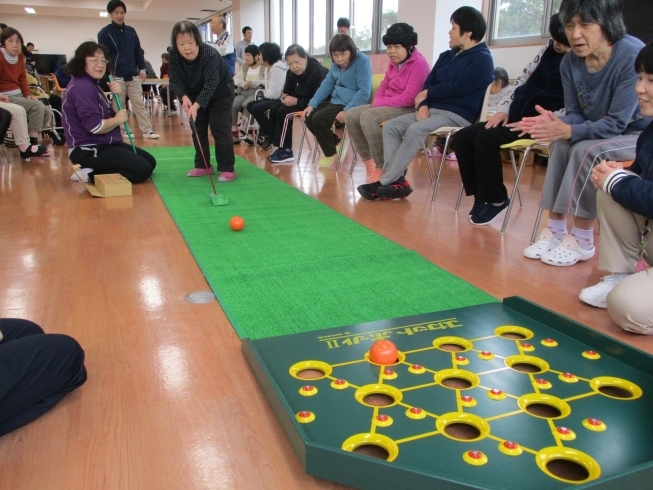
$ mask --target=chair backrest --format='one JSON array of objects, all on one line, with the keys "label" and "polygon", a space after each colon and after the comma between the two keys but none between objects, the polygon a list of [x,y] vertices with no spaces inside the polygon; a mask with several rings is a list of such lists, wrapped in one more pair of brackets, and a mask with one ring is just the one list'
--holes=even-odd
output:
[{"label": "chair backrest", "polygon": [[372,79],[372,92],[370,101],[373,101],[379,88],[381,83],[383,80],[385,76],[385,74],[373,74]]},{"label": "chair backrest", "polygon": [[50,73],[51,78],[54,83],[56,90],[62,93],[65,89],[60,86],[57,78],[55,74],[54,73]]},{"label": "chair backrest", "polygon": [[492,85],[493,84],[490,84],[487,89],[485,95],[482,105],[481,112],[479,117],[478,122],[485,122],[487,119],[487,115],[488,117],[487,111],[489,103],[490,92]]}]

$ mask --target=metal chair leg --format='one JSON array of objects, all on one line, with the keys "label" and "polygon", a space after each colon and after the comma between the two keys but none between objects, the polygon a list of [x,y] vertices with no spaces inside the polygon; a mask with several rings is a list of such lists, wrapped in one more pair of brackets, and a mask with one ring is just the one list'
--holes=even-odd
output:
[{"label": "metal chair leg", "polygon": [[[306,128],[305,124],[303,124],[302,131],[302,135],[301,135],[299,147],[297,159],[297,164],[299,165],[301,158],[303,147],[304,142],[306,135],[307,128]],[[312,148],[309,152],[309,157],[312,150]],[[308,139],[307,142],[308,144]]]},{"label": "metal chair leg", "polygon": [[[1,145],[5,156],[6,162],[7,160],[7,165],[11,164],[10,163],[9,155],[8,155],[6,147],[5,147],[4,144]],[[0,164],[2,164],[2,160],[0,158]]]},{"label": "metal chair leg", "polygon": [[312,160],[313,166],[316,163],[319,150],[319,144],[316,136],[314,134],[314,147]]},{"label": "metal chair leg", "polygon": [[[515,185],[517,189],[517,193],[519,198],[520,204],[520,208],[523,208],[523,201],[521,191],[518,185],[517,176],[518,176],[518,172],[514,155],[514,151],[510,149],[511,165],[512,165],[516,180],[515,181]],[[524,165],[525,161],[525,160],[522,159],[522,161],[521,165]],[[529,150],[526,151],[530,151],[530,148]]]},{"label": "metal chair leg", "polygon": [[538,210],[538,214],[537,215],[536,220],[531,238],[530,244],[531,243],[535,243],[539,229],[540,224],[543,210],[544,209],[540,207]]},{"label": "metal chair leg", "polygon": [[455,208],[455,211],[458,212],[459,210],[460,205],[464,190],[464,186],[465,185],[461,184]]},{"label": "metal chair leg", "polygon": [[[519,184],[525,165],[526,159],[532,148],[533,147],[527,147],[524,152],[519,169],[516,174],[515,181],[510,197],[510,201],[508,205],[501,230],[501,233],[504,234],[510,217],[511,212],[514,202],[515,194],[519,192]],[[510,151],[513,168],[516,169],[513,151]],[[521,194],[519,194],[520,200],[521,204]]]},{"label": "metal chair leg", "polygon": [[340,149],[337,155],[336,168],[336,172],[340,171],[340,167],[342,162],[343,154],[345,149],[347,134],[347,130],[346,125],[343,130],[343,135],[340,144]]},{"label": "metal chair leg", "polygon": [[[451,138],[454,133],[452,132],[448,132],[443,151],[443,155],[441,159],[436,178],[434,190],[432,196],[431,203],[433,204],[436,198],[437,193],[441,178],[441,174],[444,166],[445,159]],[[435,163],[435,157],[434,160]]]}]

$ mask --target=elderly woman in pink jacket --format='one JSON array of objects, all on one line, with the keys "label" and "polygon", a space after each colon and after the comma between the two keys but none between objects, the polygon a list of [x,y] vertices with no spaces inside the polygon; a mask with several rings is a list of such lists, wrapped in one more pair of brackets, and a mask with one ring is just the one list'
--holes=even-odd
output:
[{"label": "elderly woman in pink jacket", "polygon": [[383,37],[390,63],[383,80],[380,85],[372,104],[359,106],[346,111],[346,124],[351,140],[363,160],[366,170],[366,182],[371,183],[379,180],[384,164],[382,131],[379,125],[383,122],[415,111],[415,98],[420,91],[430,71],[430,67],[426,59],[416,48],[417,34],[411,26],[405,23],[396,23],[389,27]]}]

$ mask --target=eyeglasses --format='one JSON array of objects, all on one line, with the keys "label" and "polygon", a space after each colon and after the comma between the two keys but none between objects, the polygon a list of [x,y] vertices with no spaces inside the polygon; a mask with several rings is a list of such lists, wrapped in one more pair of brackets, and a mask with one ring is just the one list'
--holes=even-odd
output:
[{"label": "eyeglasses", "polygon": [[93,64],[99,64],[108,65],[108,60],[104,58],[90,57],[85,59],[89,62]]}]

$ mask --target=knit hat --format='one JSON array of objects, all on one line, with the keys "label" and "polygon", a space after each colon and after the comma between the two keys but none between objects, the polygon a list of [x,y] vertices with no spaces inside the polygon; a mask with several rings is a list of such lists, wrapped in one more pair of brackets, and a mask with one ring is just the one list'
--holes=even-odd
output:
[{"label": "knit hat", "polygon": [[393,44],[400,44],[408,50],[416,45],[417,45],[418,37],[412,26],[405,23],[395,23],[388,28],[385,35],[382,38],[384,45]]},{"label": "knit hat", "polygon": [[556,41],[568,47],[570,47],[569,41],[566,35],[564,26],[563,26],[558,13],[555,13],[551,18],[549,28],[550,33],[552,38]]}]

